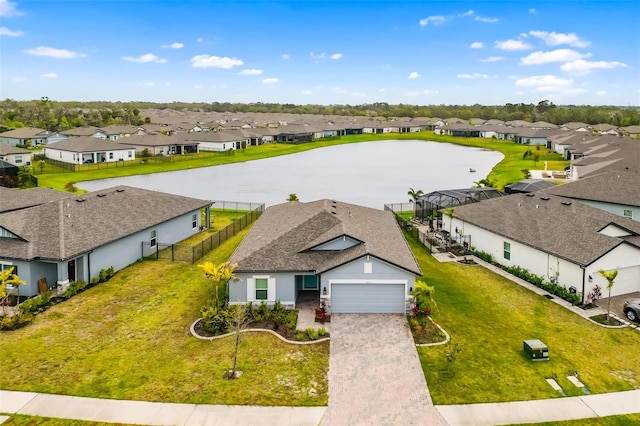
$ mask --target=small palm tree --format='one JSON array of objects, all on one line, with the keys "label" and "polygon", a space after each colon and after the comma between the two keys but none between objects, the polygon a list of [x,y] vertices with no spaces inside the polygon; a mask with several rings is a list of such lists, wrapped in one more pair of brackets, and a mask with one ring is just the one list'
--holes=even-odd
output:
[{"label": "small palm tree", "polygon": [[205,262],[196,266],[205,272],[205,277],[211,280],[214,285],[214,295],[216,302],[216,309],[221,307],[219,299],[219,285],[231,281],[231,280],[236,281],[239,279],[235,276],[234,272],[238,265],[236,264],[232,264],[228,261],[215,265],[211,262]]},{"label": "small palm tree", "polygon": [[291,193],[287,199],[287,201],[294,202],[300,201],[296,193]]},{"label": "small palm tree", "polygon": [[[18,287],[18,292],[20,285],[26,284],[26,282],[20,279],[18,275],[13,274],[15,267],[10,268],[2,271],[0,271],[0,302],[2,302],[3,310],[4,314],[4,307],[8,298],[10,293],[6,291],[6,286],[10,285]],[[18,304],[19,302],[19,291],[18,293]]]},{"label": "small palm tree", "polygon": [[416,300],[416,304],[420,310],[425,310],[428,306],[428,301],[431,301],[433,305],[437,310],[437,306],[433,297],[435,290],[433,286],[430,286],[426,283],[422,281],[418,281],[415,283],[415,287],[412,293]]},{"label": "small palm tree", "polygon": [[618,269],[610,271],[600,270],[598,271],[601,276],[607,280],[608,300],[607,324],[609,325],[610,320],[610,316],[611,308],[610,310],[611,300],[611,291],[614,285],[614,281],[618,274]]},{"label": "small palm tree", "polygon": [[417,191],[412,188],[409,188],[408,194],[410,197],[410,202],[414,202],[415,203],[424,193],[421,189],[417,190]]}]

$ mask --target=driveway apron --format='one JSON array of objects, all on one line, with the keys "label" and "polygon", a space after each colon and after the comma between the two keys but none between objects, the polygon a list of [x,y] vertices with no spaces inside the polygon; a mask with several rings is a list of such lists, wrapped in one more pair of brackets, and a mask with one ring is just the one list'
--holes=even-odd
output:
[{"label": "driveway apron", "polygon": [[331,320],[330,365],[329,372],[329,407],[322,420],[321,425],[326,426],[351,425],[442,425],[447,424],[433,405],[421,367],[416,349],[404,316],[384,314],[333,314]]}]

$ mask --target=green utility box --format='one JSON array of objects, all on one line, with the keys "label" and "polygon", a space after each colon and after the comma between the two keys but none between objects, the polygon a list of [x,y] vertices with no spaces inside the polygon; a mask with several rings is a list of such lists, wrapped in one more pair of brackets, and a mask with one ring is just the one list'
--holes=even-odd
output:
[{"label": "green utility box", "polygon": [[548,348],[542,341],[538,340],[525,340],[523,343],[524,352],[534,361],[544,361],[549,360],[549,353]]}]

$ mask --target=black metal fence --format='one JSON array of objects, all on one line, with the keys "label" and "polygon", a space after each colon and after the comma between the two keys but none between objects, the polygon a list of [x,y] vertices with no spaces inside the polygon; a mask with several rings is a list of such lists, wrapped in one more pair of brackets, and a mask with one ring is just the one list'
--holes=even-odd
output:
[{"label": "black metal fence", "polygon": [[[200,241],[200,242],[190,244],[178,243],[174,244],[156,243],[155,247],[155,251],[151,256],[151,258],[194,263],[257,220],[265,209],[264,204],[260,204],[245,215],[240,217],[230,224]],[[142,242],[142,249],[143,257],[145,257],[144,253],[151,247],[151,242]],[[255,206],[257,204],[248,203],[244,203]],[[232,202],[219,202],[222,203],[234,203]]]}]

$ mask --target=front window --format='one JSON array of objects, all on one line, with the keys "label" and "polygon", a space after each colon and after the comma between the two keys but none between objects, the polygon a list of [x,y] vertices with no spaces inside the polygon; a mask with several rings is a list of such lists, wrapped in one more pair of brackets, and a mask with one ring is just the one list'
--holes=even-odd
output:
[{"label": "front window", "polygon": [[132,155],[132,151],[128,151],[128,158],[132,158],[133,154]]},{"label": "front window", "polygon": [[109,159],[111,159],[111,161],[114,157],[114,155],[111,151],[109,154]]},{"label": "front window", "polygon": [[15,158],[15,163],[18,164],[23,162],[22,157],[22,155],[16,155]]},{"label": "front window", "polygon": [[193,214],[192,215],[192,228],[195,229],[197,228],[197,214],[195,213]]},{"label": "front window", "polygon": [[12,274],[14,275],[18,275],[18,267],[14,265],[6,264],[0,264],[0,271],[5,271],[10,269],[13,268]]},{"label": "front window", "polygon": [[150,245],[151,247],[155,247],[157,243],[157,232],[156,230],[152,230],[150,233]]},{"label": "front window", "polygon": [[504,259],[509,260],[510,260],[511,256],[511,247],[510,243],[506,242],[504,242],[503,245],[503,255]]},{"label": "front window", "polygon": [[266,278],[256,278],[255,281],[255,289],[256,295],[255,299],[258,300],[265,300],[265,302],[268,298],[268,279]]},{"label": "front window", "polygon": [[632,210],[629,209],[625,209],[623,213],[623,216],[627,218],[632,218]]}]

